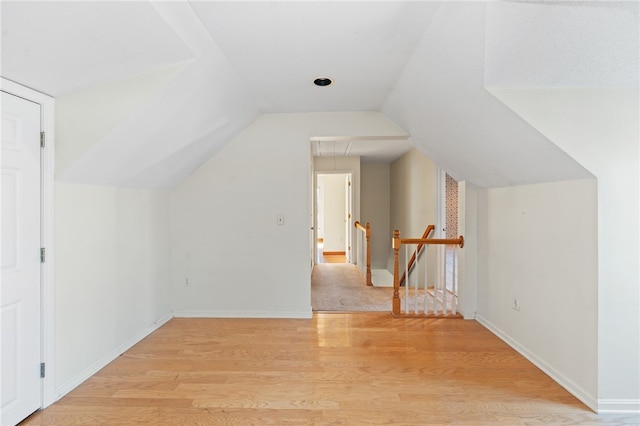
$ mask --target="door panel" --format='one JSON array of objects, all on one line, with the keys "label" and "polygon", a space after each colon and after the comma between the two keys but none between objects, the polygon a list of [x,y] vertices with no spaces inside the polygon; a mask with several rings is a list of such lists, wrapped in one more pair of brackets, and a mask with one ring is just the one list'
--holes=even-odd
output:
[{"label": "door panel", "polygon": [[354,225],[353,211],[352,174],[350,173],[345,176],[345,190],[346,198],[345,202],[346,208],[346,227],[345,231],[346,239],[345,243],[346,243],[345,251],[346,255],[346,263],[355,263],[355,260],[353,256],[352,234]]},{"label": "door panel", "polygon": [[1,366],[0,425],[16,424],[41,406],[41,382],[40,375],[41,341],[40,234],[40,105],[2,92],[1,184],[2,196],[1,203],[1,256],[2,279],[0,286],[1,356]]}]

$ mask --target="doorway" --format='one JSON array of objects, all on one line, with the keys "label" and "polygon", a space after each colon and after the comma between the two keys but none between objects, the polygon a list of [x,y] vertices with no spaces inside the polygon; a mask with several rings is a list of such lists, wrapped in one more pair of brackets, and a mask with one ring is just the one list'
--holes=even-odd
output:
[{"label": "doorway", "polygon": [[[440,170],[440,175],[439,184],[440,188],[439,195],[439,209],[438,220],[441,231],[440,238],[455,239],[459,237],[459,199],[458,194],[459,182],[443,170]],[[453,293],[458,296],[457,291],[454,287],[453,282],[453,276],[458,274],[458,266],[457,259],[451,246],[442,246],[440,253],[439,251],[438,272],[441,288],[447,288],[445,290]]]},{"label": "doorway", "polygon": [[316,176],[315,211],[315,226],[316,234],[315,239],[317,246],[315,263],[352,263],[353,256],[352,251],[352,213],[353,209],[352,172],[339,172],[334,173],[318,172]]}]

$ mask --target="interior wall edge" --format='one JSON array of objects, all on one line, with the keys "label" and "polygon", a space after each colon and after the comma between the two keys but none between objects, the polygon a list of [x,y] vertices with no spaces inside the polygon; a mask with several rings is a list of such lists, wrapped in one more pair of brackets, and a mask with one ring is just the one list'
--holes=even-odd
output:
[{"label": "interior wall edge", "polygon": [[536,366],[561,386],[583,403],[594,412],[598,413],[599,403],[596,396],[590,394],[584,389],[558,371],[525,346],[485,318],[480,314],[476,314],[476,320],[483,326]]},{"label": "interior wall edge", "polygon": [[158,329],[174,317],[171,312],[169,312],[147,326],[105,355],[61,385],[56,387],[55,392],[55,401],[59,400],[110,363],[116,359],[125,352]]},{"label": "interior wall edge", "polygon": [[308,310],[292,311],[279,311],[275,310],[261,311],[241,311],[199,310],[180,310],[174,311],[174,317],[177,318],[256,318],[265,319],[274,318],[297,319],[311,319],[313,314],[311,305]]}]

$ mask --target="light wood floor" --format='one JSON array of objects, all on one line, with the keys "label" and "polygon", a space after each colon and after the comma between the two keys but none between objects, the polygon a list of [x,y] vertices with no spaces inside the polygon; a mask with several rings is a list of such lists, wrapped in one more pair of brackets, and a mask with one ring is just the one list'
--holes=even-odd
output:
[{"label": "light wood floor", "polygon": [[27,420],[24,425],[230,425],[234,424],[345,425],[372,424],[423,425],[451,424],[468,425],[571,424],[632,424],[640,419],[632,416],[597,416],[543,373],[474,321],[443,319],[419,319],[393,318],[387,313],[316,313],[311,320],[279,319],[174,319],[138,344],[55,404]]},{"label": "light wood floor", "polygon": [[339,253],[335,252],[331,252],[325,253],[324,250],[324,245],[320,238],[317,244],[317,263],[347,263],[345,252]]},{"label": "light wood floor", "polygon": [[327,254],[323,253],[321,257],[321,259],[320,263],[346,263],[346,256],[343,254]]}]

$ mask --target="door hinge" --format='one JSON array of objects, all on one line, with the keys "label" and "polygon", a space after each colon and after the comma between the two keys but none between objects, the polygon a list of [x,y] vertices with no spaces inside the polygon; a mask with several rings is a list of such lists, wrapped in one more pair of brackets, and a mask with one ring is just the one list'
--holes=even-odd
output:
[{"label": "door hinge", "polygon": [[40,257],[41,263],[45,263],[45,248],[41,248],[40,251]]},{"label": "door hinge", "polygon": [[41,363],[40,366],[40,378],[44,378],[45,376],[45,363]]},{"label": "door hinge", "polygon": [[348,186],[351,186],[351,181],[348,181]]},{"label": "door hinge", "polygon": [[41,148],[44,148],[45,146],[45,140],[46,138],[45,133],[44,131],[40,133],[40,144]]}]

